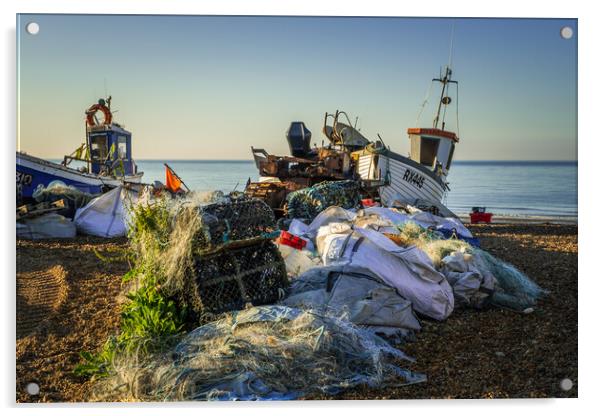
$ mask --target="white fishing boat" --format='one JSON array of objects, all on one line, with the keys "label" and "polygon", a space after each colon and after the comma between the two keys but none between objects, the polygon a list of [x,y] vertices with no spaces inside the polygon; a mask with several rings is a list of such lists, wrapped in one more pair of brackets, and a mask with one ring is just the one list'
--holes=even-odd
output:
[{"label": "white fishing boat", "polygon": [[410,140],[410,151],[409,156],[403,156],[391,150],[383,144],[382,140],[375,141],[359,152],[358,161],[356,165],[357,173],[361,179],[380,183],[379,192],[382,202],[387,205],[396,201],[413,205],[425,205],[432,204],[440,207],[446,193],[450,190],[447,177],[451,167],[455,148],[459,141],[459,137],[455,132],[446,130],[445,117],[447,113],[447,107],[452,101],[449,89],[449,85],[456,85],[455,92],[457,100],[457,82],[451,79],[452,71],[450,67],[446,65],[443,75],[432,80],[441,83],[441,94],[432,128],[409,128],[407,132]]}]

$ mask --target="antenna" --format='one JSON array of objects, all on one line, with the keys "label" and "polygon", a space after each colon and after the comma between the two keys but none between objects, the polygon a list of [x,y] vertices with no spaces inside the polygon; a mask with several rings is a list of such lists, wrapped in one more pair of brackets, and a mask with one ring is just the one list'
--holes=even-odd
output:
[{"label": "antenna", "polygon": [[453,52],[453,48],[455,29],[455,18],[454,20],[453,18],[452,23],[450,38],[450,46],[449,51],[448,66],[451,70],[452,64]]},{"label": "antenna", "polygon": [[433,81],[437,81],[442,84],[442,88],[440,98],[436,115],[434,119],[433,126],[434,128],[438,128],[441,111],[442,104],[445,105],[443,113],[442,122],[442,129],[445,130],[445,120],[447,105],[451,103],[451,98],[447,95],[449,87],[448,84],[453,83],[457,84],[457,82],[451,80],[452,72],[451,66],[452,64],[453,48],[453,44],[455,28],[455,20],[452,20],[452,26],[450,36],[450,49],[449,53],[448,64],[445,68],[445,74],[438,79],[433,79]]}]

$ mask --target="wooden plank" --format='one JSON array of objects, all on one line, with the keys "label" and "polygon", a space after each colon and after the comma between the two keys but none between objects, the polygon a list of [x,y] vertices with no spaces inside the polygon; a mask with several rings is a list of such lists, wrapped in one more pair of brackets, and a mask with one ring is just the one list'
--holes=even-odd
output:
[{"label": "wooden plank", "polygon": [[57,201],[51,202],[42,202],[34,205],[30,204],[21,206],[16,209],[16,219],[18,220],[35,217],[47,213],[60,210],[66,207],[65,201],[66,200],[62,199]]}]

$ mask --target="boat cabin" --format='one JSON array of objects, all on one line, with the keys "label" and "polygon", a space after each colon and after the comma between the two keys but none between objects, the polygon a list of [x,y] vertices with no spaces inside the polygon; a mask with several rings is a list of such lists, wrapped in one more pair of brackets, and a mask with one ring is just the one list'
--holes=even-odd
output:
[{"label": "boat cabin", "polygon": [[455,145],[459,140],[455,133],[435,128],[409,128],[408,133],[410,140],[410,158],[416,162],[441,175],[446,176],[450,168],[454,153]]},{"label": "boat cabin", "polygon": [[137,170],[136,166],[132,159],[131,137],[131,133],[115,123],[89,126],[87,126],[87,146],[89,150],[89,172],[96,174],[110,174],[114,173],[118,176],[129,175],[134,175]]}]

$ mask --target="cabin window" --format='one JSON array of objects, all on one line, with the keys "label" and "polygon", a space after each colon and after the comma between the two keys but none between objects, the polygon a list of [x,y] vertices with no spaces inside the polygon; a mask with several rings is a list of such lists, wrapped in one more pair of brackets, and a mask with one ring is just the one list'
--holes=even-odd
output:
[{"label": "cabin window", "polygon": [[437,153],[439,145],[439,139],[436,139],[423,137],[422,140],[420,152],[420,163],[427,166],[433,166]]},{"label": "cabin window", "polygon": [[104,161],[107,159],[108,153],[107,136],[103,134],[104,135],[97,135],[91,136],[90,141],[90,155],[92,160],[99,161]]},{"label": "cabin window", "polygon": [[118,138],[117,142],[118,158],[121,159],[126,159],[127,157],[127,140],[126,136],[122,135],[119,135]]},{"label": "cabin window", "polygon": [[446,167],[446,170],[449,170],[451,166],[452,161],[455,148],[455,144],[453,143],[451,143],[451,147],[449,155],[448,160]]}]

